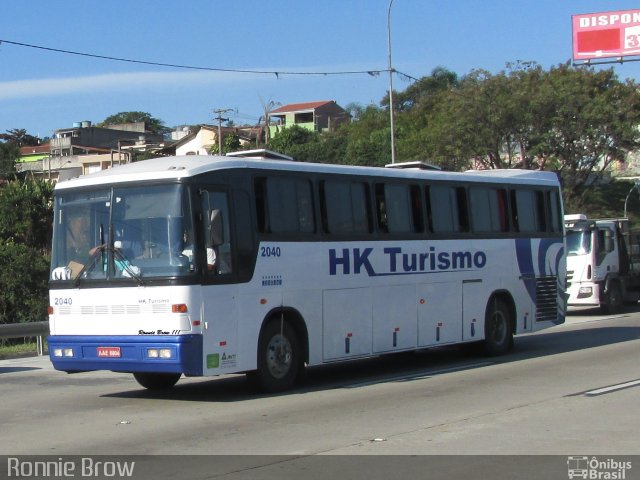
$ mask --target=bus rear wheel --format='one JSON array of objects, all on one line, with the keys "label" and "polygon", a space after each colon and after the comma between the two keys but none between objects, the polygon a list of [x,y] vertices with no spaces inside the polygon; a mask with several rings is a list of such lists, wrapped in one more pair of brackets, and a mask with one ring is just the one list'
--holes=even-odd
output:
[{"label": "bus rear wheel", "polygon": [[483,349],[485,354],[489,356],[495,356],[507,353],[513,347],[513,331],[510,311],[506,303],[501,298],[493,298],[487,307],[485,319],[485,339],[483,343]]},{"label": "bus rear wheel", "polygon": [[295,330],[285,320],[276,320],[268,323],[261,334],[258,347],[257,371],[250,373],[249,378],[260,390],[271,393],[287,390],[292,387],[300,370],[301,361],[299,343]]},{"label": "bus rear wheel", "polygon": [[132,374],[137,382],[142,386],[150,390],[156,390],[169,389],[173,387],[181,377],[181,373],[167,373],[145,372],[137,372]]}]

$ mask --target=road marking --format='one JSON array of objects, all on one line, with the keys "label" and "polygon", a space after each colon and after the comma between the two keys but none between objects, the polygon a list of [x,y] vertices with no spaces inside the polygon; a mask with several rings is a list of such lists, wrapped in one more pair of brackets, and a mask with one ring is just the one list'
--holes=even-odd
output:
[{"label": "road marking", "polygon": [[624,389],[630,388],[635,386],[640,385],[640,380],[632,381],[616,385],[605,387],[598,389],[589,391],[584,394],[587,396],[595,396],[604,394]]}]

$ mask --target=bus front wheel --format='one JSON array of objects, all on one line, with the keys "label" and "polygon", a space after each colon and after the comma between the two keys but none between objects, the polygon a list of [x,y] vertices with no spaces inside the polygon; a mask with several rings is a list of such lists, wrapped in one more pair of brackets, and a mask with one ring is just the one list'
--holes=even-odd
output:
[{"label": "bus front wheel", "polygon": [[491,356],[497,356],[508,352],[513,347],[513,333],[510,310],[505,302],[499,298],[493,298],[487,307],[485,319],[485,339],[483,343],[484,354]]},{"label": "bus front wheel", "polygon": [[179,373],[166,373],[144,372],[137,372],[132,374],[137,382],[142,386],[150,390],[159,390],[172,388],[177,382],[182,375]]},{"label": "bus front wheel", "polygon": [[271,393],[286,390],[293,386],[300,369],[300,354],[299,341],[293,328],[285,320],[276,320],[268,323],[261,334],[258,347],[257,371],[251,373],[249,378],[260,390]]}]

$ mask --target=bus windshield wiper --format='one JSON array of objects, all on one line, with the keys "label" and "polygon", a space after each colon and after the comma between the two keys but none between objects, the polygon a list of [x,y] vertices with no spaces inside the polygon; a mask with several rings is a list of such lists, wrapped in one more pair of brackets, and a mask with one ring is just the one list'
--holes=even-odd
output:
[{"label": "bus windshield wiper", "polygon": [[[94,248],[89,259],[90,260],[80,271],[73,280],[74,280],[74,286],[77,287],[85,274],[93,269],[99,256],[103,257],[104,252],[107,251],[107,246],[103,244]],[[104,264],[104,260],[102,263]]]},{"label": "bus windshield wiper", "polygon": [[129,259],[123,254],[121,250],[113,247],[107,248],[112,254],[115,260],[120,262],[119,266],[125,271],[129,274],[130,278],[133,278],[140,286],[144,286],[144,281],[138,267],[134,268],[131,263]]},{"label": "bus windshield wiper", "polygon": [[[105,252],[113,254],[113,259],[119,261],[119,266],[130,275],[128,276],[134,279],[141,286],[145,284],[141,274],[133,268],[129,260],[119,249],[103,244],[94,248],[90,260],[80,271],[74,279],[74,286],[77,287],[85,274],[93,269],[99,257],[103,257]],[[105,265],[104,258],[101,263]]]}]

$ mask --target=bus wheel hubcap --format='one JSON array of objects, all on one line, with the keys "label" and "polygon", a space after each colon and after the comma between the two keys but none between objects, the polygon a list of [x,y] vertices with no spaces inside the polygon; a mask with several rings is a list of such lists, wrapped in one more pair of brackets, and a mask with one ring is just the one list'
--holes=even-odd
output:
[{"label": "bus wheel hubcap", "polygon": [[272,376],[279,379],[285,377],[291,368],[292,358],[292,349],[291,344],[285,336],[279,334],[272,337],[268,345],[267,352],[267,366],[269,371]]}]

